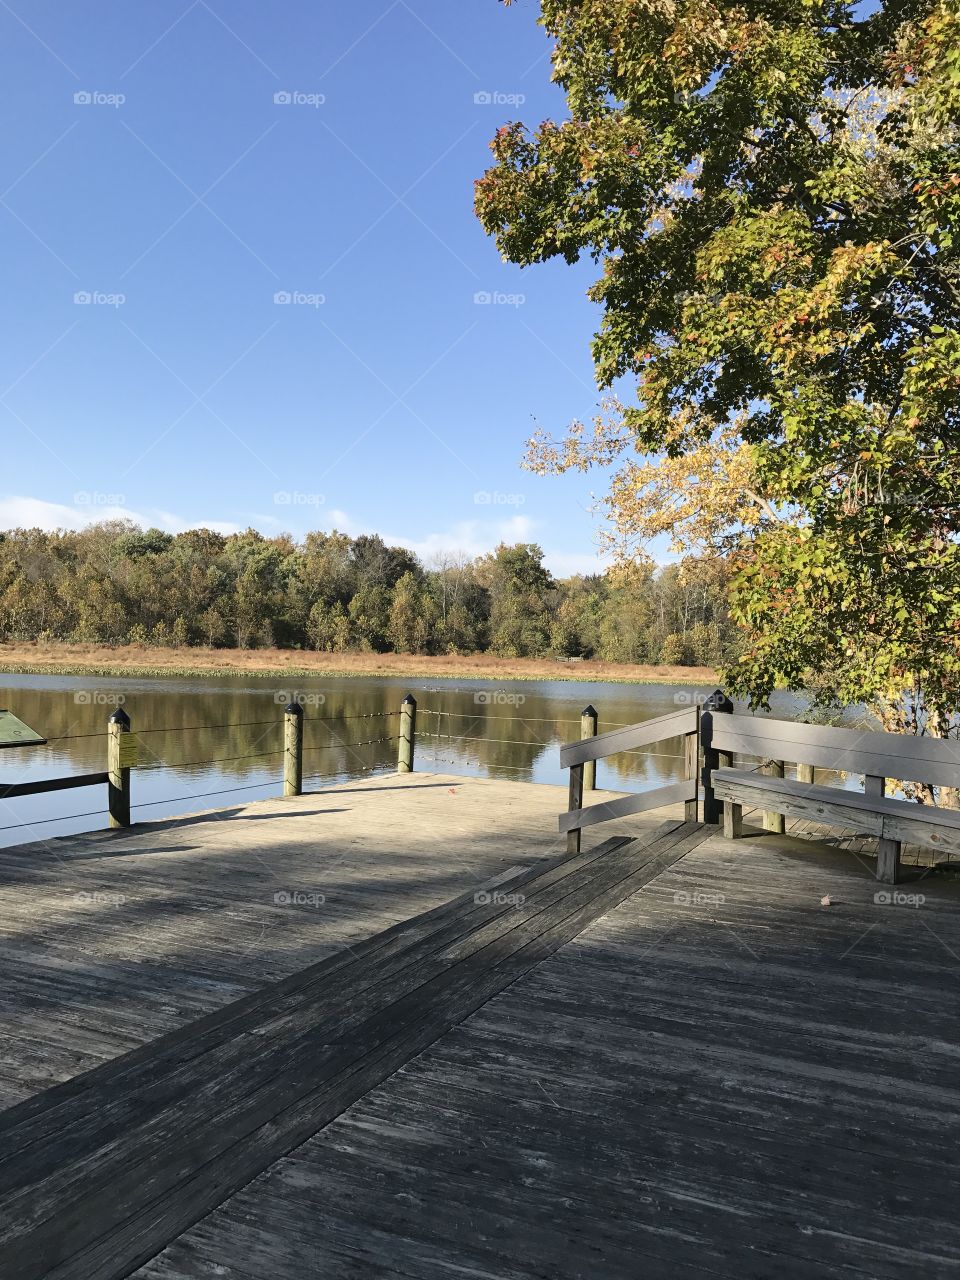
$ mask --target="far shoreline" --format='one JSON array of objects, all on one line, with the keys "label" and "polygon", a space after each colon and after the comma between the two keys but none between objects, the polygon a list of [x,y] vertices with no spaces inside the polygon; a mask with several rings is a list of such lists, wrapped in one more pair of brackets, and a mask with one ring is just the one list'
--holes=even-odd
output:
[{"label": "far shoreline", "polygon": [[718,685],[718,673],[709,667],[654,664],[620,664],[591,659],[569,660],[550,658],[505,658],[485,653],[462,655],[421,655],[363,652],[330,653],[305,650],[263,649],[158,648],[133,645],[70,644],[65,643],[0,643],[0,674],[79,675],[144,678],[165,677],[211,678],[241,675],[254,678],[426,678],[448,681],[488,679],[593,683]]}]

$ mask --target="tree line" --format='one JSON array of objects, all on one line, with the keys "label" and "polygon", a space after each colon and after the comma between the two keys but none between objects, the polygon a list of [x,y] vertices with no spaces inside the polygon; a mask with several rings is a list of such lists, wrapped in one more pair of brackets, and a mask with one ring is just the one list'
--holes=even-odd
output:
[{"label": "tree line", "polygon": [[694,558],[659,569],[643,563],[611,573],[558,580],[549,573],[537,544],[502,545],[478,558],[448,555],[426,566],[406,548],[388,545],[378,536],[315,531],[299,542],[286,534],[268,538],[254,530],[227,536],[202,527],[174,535],[116,520],[77,531],[19,529],[0,534],[0,640],[173,646],[308,648],[330,652],[353,650],[423,654],[490,652],[501,657],[595,657],[606,661],[714,665],[729,657],[736,641],[724,607],[724,588],[714,562]]}]

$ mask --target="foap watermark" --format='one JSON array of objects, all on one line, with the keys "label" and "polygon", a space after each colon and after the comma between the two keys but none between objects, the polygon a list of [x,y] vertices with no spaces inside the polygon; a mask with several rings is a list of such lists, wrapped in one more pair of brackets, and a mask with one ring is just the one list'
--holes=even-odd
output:
[{"label": "foap watermark", "polygon": [[498,90],[485,90],[474,93],[473,98],[474,104],[480,106],[523,106],[526,101],[526,95],[522,93],[510,93]]},{"label": "foap watermark", "polygon": [[474,305],[509,306],[517,308],[525,304],[526,296],[521,293],[510,293],[499,291],[476,291],[473,296]]},{"label": "foap watermark", "polygon": [[324,894],[319,892],[303,890],[282,890],[274,893],[273,898],[274,903],[279,906],[292,906],[316,908],[322,906],[327,902]]},{"label": "foap watermark", "polygon": [[78,491],[73,496],[74,505],[90,506],[122,507],[126,505],[126,498],[125,494],[94,491]]},{"label": "foap watermark", "polygon": [[304,306],[316,309],[326,304],[326,295],[318,292],[309,292],[294,290],[279,290],[274,293],[273,300],[275,305]]},{"label": "foap watermark", "polygon": [[925,895],[918,893],[907,893],[893,889],[891,890],[881,890],[874,894],[874,901],[876,905],[889,905],[915,907],[922,906],[926,900]]},{"label": "foap watermark", "polygon": [[525,895],[518,893],[506,893],[496,890],[492,891],[480,890],[474,896],[474,902],[478,905],[491,905],[520,907],[525,901]]},{"label": "foap watermark", "polygon": [[127,899],[125,895],[119,893],[99,891],[93,892],[82,891],[74,894],[72,900],[75,905],[82,906],[102,906],[119,907],[124,905]]},{"label": "foap watermark", "polygon": [[290,692],[281,690],[274,693],[273,697],[276,704],[284,706],[294,704],[303,707],[317,707],[325,705],[326,697],[321,693],[304,693]]},{"label": "foap watermark", "polygon": [[273,93],[273,101],[275,105],[292,106],[306,106],[316,109],[326,104],[327,99],[325,94],[317,92],[309,92],[298,90],[286,90]]},{"label": "foap watermark", "polygon": [[509,706],[522,706],[526,700],[526,695],[499,690],[487,690],[474,692],[474,703],[478,705]]},{"label": "foap watermark", "polygon": [[510,493],[498,491],[476,491],[473,496],[473,502],[478,505],[513,506],[519,506],[525,504],[525,495],[517,493]]},{"label": "foap watermark", "polygon": [[98,90],[91,91],[78,91],[73,94],[73,101],[75,105],[84,106],[107,106],[118,110],[126,101],[126,95],[118,92],[106,92]]},{"label": "foap watermark", "polygon": [[695,706],[703,706],[712,695],[701,691],[682,690],[677,692],[673,696],[673,704],[680,707]]},{"label": "foap watermark", "polygon": [[73,698],[75,705],[85,705],[119,707],[123,705],[126,700],[125,695],[118,693],[113,693],[100,690],[77,690]]},{"label": "foap watermark", "polygon": [[673,897],[674,905],[699,908],[722,906],[725,902],[725,896],[721,893],[711,893],[699,891],[676,891]]},{"label": "foap watermark", "polygon": [[325,504],[325,495],[317,493],[310,493],[298,491],[278,491],[273,494],[273,501],[275,505],[294,506],[320,506]]},{"label": "foap watermark", "polygon": [[123,293],[111,293],[100,291],[81,290],[73,294],[73,305],[105,306],[117,309],[126,303],[128,297]]}]

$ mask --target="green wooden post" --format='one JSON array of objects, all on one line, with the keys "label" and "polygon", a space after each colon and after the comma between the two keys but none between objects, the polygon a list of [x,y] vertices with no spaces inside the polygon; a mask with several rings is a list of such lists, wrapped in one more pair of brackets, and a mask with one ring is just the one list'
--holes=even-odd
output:
[{"label": "green wooden post", "polygon": [[109,824],[110,828],[122,828],[130,826],[130,802],[131,796],[130,767],[122,765],[122,738],[131,732],[131,720],[122,707],[118,707],[108,719],[108,758],[107,762],[108,782],[108,804]]},{"label": "green wooden post", "polygon": [[302,704],[292,700],[284,709],[283,796],[298,796],[302,794],[303,714]]},{"label": "green wooden post", "polygon": [[[588,705],[581,713],[581,740],[595,737],[598,732],[598,713],[592,705]],[[596,761],[589,761],[584,763],[583,788],[586,791],[596,790]]]},{"label": "green wooden post", "polygon": [[408,773],[413,771],[414,767],[416,720],[417,703],[414,697],[408,694],[401,704],[400,725],[398,755],[398,773]]}]

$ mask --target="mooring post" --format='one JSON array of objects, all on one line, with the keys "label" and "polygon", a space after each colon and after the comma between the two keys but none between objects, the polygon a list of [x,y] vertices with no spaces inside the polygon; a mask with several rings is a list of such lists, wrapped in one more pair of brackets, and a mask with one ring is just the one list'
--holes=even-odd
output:
[{"label": "mooring post", "polygon": [[413,771],[414,767],[416,720],[417,703],[414,697],[408,694],[401,703],[400,723],[398,753],[398,773],[408,773]]},{"label": "mooring post", "polygon": [[303,719],[304,714],[303,706],[293,699],[284,709],[283,796],[298,796],[302,794]]},{"label": "mooring post", "polygon": [[721,822],[722,804],[715,797],[712,784],[712,774],[715,769],[732,763],[732,753],[718,751],[712,746],[713,740],[714,716],[718,714],[731,714],[734,710],[732,701],[719,688],[704,701],[700,716],[700,740],[702,752],[703,804],[702,822],[717,825]]},{"label": "mooring post", "polygon": [[693,780],[694,786],[694,792],[693,797],[685,802],[684,817],[686,822],[698,822],[699,767],[700,747],[700,707],[696,706],[696,728],[685,736],[684,743],[684,778]]},{"label": "mooring post", "polygon": [[130,826],[131,791],[130,776],[130,748],[132,741],[128,736],[131,731],[130,716],[119,706],[108,719],[108,750],[107,754],[109,827],[121,828]]},{"label": "mooring post", "polygon": [[[597,736],[598,730],[598,713],[592,705],[588,705],[581,713],[581,740]],[[596,789],[596,760],[584,762],[583,789],[588,792]]]}]

